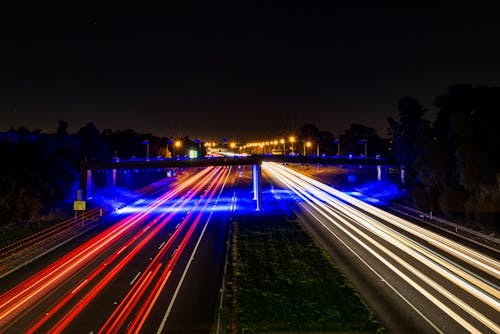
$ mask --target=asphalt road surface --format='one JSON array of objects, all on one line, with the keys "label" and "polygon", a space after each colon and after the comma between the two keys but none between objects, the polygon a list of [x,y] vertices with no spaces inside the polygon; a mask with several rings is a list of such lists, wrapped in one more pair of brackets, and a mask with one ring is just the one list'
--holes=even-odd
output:
[{"label": "asphalt road surface", "polygon": [[500,265],[497,255],[487,255],[363,202],[351,197],[281,165],[273,163],[263,163],[263,170],[273,183],[285,187],[296,200],[291,202],[300,219],[315,239],[322,245],[360,293],[389,331],[395,333],[500,333],[499,323],[500,318],[499,289]]},{"label": "asphalt road surface", "polygon": [[[209,167],[173,184],[167,191],[153,197],[147,197],[121,210],[106,224],[50,253],[16,272],[0,280],[0,333],[163,333],[208,333],[212,327],[218,298],[229,220],[238,197],[238,189],[232,186],[239,173],[228,167]],[[263,169],[269,181],[284,188],[293,200],[279,203],[292,207],[313,237],[324,247],[391,333],[498,333],[500,266],[497,253],[488,255],[348,196],[278,164],[264,162]],[[274,196],[281,193],[265,192]]]},{"label": "asphalt road surface", "polygon": [[219,292],[229,218],[235,195],[232,184],[236,174],[228,167],[210,167],[174,184],[169,190],[154,198],[145,198],[121,210],[105,225],[45,256],[0,281],[0,333],[139,333],[208,333],[212,327],[216,306],[219,299]]}]

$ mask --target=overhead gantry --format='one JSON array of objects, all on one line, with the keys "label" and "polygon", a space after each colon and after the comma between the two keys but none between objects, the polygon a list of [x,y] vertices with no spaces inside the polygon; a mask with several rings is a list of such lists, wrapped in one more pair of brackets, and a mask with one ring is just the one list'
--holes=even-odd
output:
[{"label": "overhead gantry", "polygon": [[81,164],[80,175],[80,188],[84,200],[89,198],[92,181],[92,170],[112,170],[114,181],[116,178],[116,169],[156,169],[182,167],[232,166],[245,165],[252,165],[253,192],[257,205],[257,210],[262,210],[262,191],[261,180],[262,176],[261,167],[262,161],[271,161],[285,163],[299,163],[333,165],[368,165],[377,166],[379,181],[381,178],[381,167],[396,164],[391,159],[367,158],[332,157],[314,156],[299,156],[277,155],[253,155],[255,156],[232,157],[205,158],[193,159],[158,159],[111,161],[96,162],[96,161],[85,162]]},{"label": "overhead gantry", "polygon": [[80,188],[83,200],[90,198],[90,193],[92,181],[92,170],[112,170],[114,177],[117,169],[152,169],[175,168],[203,167],[214,166],[231,166],[252,165],[253,192],[257,210],[262,210],[261,166],[262,160],[257,157],[225,157],[222,158],[186,159],[162,159],[140,160],[110,161],[103,161],[99,162],[93,161],[87,162],[83,162],[80,167]]}]

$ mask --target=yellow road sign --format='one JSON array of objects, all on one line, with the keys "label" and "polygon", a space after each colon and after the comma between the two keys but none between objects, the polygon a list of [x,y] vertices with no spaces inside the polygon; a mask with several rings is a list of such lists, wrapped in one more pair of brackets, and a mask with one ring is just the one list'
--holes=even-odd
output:
[{"label": "yellow road sign", "polygon": [[76,211],[85,211],[86,209],[86,201],[74,201],[73,208]]}]

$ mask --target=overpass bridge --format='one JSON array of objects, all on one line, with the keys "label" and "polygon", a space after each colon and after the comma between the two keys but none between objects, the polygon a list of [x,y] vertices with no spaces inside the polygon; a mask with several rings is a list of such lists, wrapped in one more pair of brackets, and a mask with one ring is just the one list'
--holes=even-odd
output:
[{"label": "overpass bridge", "polygon": [[254,199],[257,203],[257,210],[262,210],[261,165],[263,161],[286,163],[301,163],[331,165],[370,165],[375,166],[390,165],[394,165],[394,161],[389,159],[340,157],[318,156],[300,156],[278,155],[251,155],[253,156],[212,157],[193,159],[144,159],[140,160],[136,159],[131,160],[91,161],[83,162],[80,167],[80,188],[84,200],[88,199],[92,182],[92,171],[97,170],[112,170],[115,175],[117,169],[150,169],[177,168],[218,166],[229,166],[252,165],[252,174]]}]

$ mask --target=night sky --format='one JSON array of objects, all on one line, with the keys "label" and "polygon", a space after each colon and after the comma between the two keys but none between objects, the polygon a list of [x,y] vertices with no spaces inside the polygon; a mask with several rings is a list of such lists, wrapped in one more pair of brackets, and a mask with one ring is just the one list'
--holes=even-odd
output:
[{"label": "night sky", "polygon": [[451,85],[463,83],[500,86],[500,12],[493,7],[458,7],[454,4],[438,7],[370,7],[316,6],[305,0],[301,5],[253,4],[236,0],[233,5],[213,5],[210,0],[195,4],[177,5],[125,13],[98,10],[93,8],[24,9],[2,10],[0,28],[0,132],[19,125],[54,133],[59,119],[68,120],[70,132],[74,132],[88,122],[94,122],[99,129],[132,129],[161,136],[187,136],[214,141],[223,137],[246,140],[283,136],[305,123],[313,123],[321,129],[339,134],[351,123],[359,123],[376,128],[379,134],[386,135],[387,116],[396,116],[398,99],[403,96],[416,96],[429,111],[429,120],[434,118],[433,100]]}]

